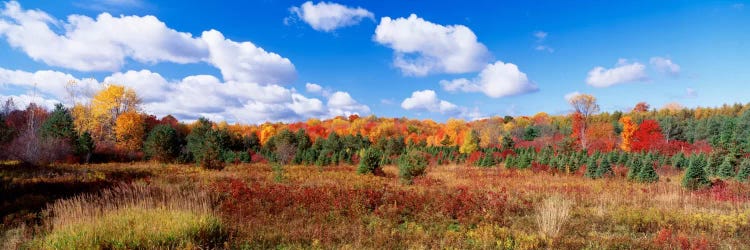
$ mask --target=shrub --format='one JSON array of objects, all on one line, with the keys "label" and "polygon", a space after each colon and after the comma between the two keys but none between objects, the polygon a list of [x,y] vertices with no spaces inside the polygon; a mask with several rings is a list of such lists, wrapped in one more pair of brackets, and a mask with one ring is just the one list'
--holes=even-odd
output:
[{"label": "shrub", "polygon": [[401,180],[407,183],[411,183],[414,177],[424,175],[427,167],[428,161],[424,154],[417,150],[411,150],[399,157],[398,161],[399,171],[399,176]]},{"label": "shrub", "polygon": [[375,148],[370,147],[361,152],[360,160],[359,165],[357,171],[360,174],[365,174],[376,173],[376,174],[380,172],[380,163],[382,156],[382,152]]},{"label": "shrub", "polygon": [[641,168],[637,179],[639,182],[652,183],[658,181],[659,177],[654,168],[654,164],[650,161],[646,161]]},{"label": "shrub", "polygon": [[166,125],[158,125],[151,130],[144,144],[144,151],[149,158],[161,162],[168,162],[173,160],[178,154],[180,145],[179,144],[176,130],[170,126]]}]

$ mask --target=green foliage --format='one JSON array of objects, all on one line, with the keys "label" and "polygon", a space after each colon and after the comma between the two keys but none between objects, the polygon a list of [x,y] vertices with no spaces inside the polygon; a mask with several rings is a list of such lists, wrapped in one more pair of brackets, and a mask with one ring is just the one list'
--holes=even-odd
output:
[{"label": "green foliage", "polygon": [[693,156],[686,171],[682,180],[682,186],[692,190],[699,189],[706,186],[710,185],[710,181],[708,179],[704,170],[706,164],[705,159],[701,156]]},{"label": "green foliage", "polygon": [[69,140],[70,143],[75,143],[76,133],[74,126],[73,119],[68,109],[67,109],[61,104],[56,104],[55,108],[48,118],[41,126],[39,130],[40,134],[43,138],[53,138],[64,139]]},{"label": "green foliage", "polygon": [[750,177],[750,159],[746,158],[742,158],[744,159],[741,162],[739,171],[737,174],[736,179],[744,182],[748,181],[748,177]]},{"label": "green foliage", "polygon": [[219,131],[213,129],[210,121],[204,118],[200,118],[197,125],[193,128],[191,132],[187,137],[187,147],[196,162],[202,167],[206,169],[217,169],[219,170],[224,168],[224,162],[222,157],[225,150],[225,144],[223,140],[223,134]]},{"label": "green foliage", "polygon": [[731,156],[726,156],[723,161],[721,165],[719,165],[717,173],[717,176],[723,179],[728,179],[735,176],[736,172],[735,173],[735,168],[733,164],[733,157]]},{"label": "green foliage", "polygon": [[528,141],[532,141],[536,138],[540,136],[540,132],[538,127],[534,126],[529,126],[524,129],[523,140]]},{"label": "green foliage", "polygon": [[599,177],[597,174],[599,167],[597,164],[597,162],[596,157],[592,157],[591,156],[586,164],[586,171],[584,175],[589,178],[590,178],[594,179]]},{"label": "green foliage", "polygon": [[95,148],[95,144],[93,139],[91,135],[88,131],[86,131],[79,135],[77,139],[77,143],[76,154],[84,156],[84,162],[88,163],[92,152],[93,152]]},{"label": "green foliage", "polygon": [[357,171],[360,174],[367,174],[376,173],[380,172],[380,164],[382,156],[382,152],[376,148],[368,147],[370,148],[364,149],[360,155],[360,160]]},{"label": "green foliage", "polygon": [[158,125],[151,130],[144,144],[144,152],[148,158],[162,162],[170,162],[176,157],[180,150],[179,139],[176,130],[170,126],[166,125]]},{"label": "green foliage", "polygon": [[416,150],[411,150],[406,153],[400,156],[398,160],[399,176],[401,180],[407,183],[411,183],[414,177],[424,175],[428,164],[427,158],[423,152]]},{"label": "green foliage", "polygon": [[614,172],[613,171],[612,166],[608,157],[604,157],[601,161],[599,167],[596,172],[596,176],[599,177],[603,177],[614,176]]},{"label": "green foliage", "polygon": [[631,159],[630,163],[628,164],[629,169],[627,173],[627,179],[630,181],[637,181],[638,179],[638,175],[639,175],[641,171],[642,165],[641,157],[637,155],[634,155]]},{"label": "green foliage", "polygon": [[501,145],[502,149],[506,150],[513,149],[515,145],[515,143],[512,138],[510,134],[505,134],[502,139]]},{"label": "green foliage", "polygon": [[654,163],[650,160],[648,160],[643,162],[639,172],[638,175],[637,179],[639,182],[650,183],[656,182],[660,179],[654,168]]}]

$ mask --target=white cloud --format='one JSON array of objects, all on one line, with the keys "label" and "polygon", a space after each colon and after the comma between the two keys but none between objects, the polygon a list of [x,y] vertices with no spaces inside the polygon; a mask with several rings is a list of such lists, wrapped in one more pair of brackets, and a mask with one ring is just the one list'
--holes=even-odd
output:
[{"label": "white cloud", "polygon": [[255,82],[263,84],[287,84],[296,80],[296,71],[290,60],[274,53],[268,52],[250,42],[236,42],[225,38],[221,32],[214,30],[204,31],[201,37],[194,37],[189,33],[176,31],[154,16],[124,16],[114,17],[107,13],[100,14],[95,19],[80,15],[69,15],[66,20],[57,20],[41,10],[24,10],[18,2],[12,1],[6,3],[0,11],[0,37],[4,37],[12,47],[21,50],[34,60],[43,62],[48,65],[81,71],[107,71],[116,72],[124,66],[128,59],[149,64],[168,62],[181,64],[207,62],[220,70],[225,81],[234,81]]},{"label": "white cloud", "polygon": [[631,82],[638,82],[647,81],[648,77],[645,71],[645,65],[637,62],[629,63],[624,59],[619,59],[617,64],[614,68],[608,69],[598,66],[589,71],[586,81],[587,84],[596,87],[608,87],[619,84]]},{"label": "white cloud", "polygon": [[564,96],[564,99],[567,101],[569,101],[575,97],[581,95],[581,93],[577,91],[576,91],[569,93]]},{"label": "white cloud", "polygon": [[4,95],[0,94],[0,103],[5,104],[6,100],[12,99],[14,104],[15,108],[20,109],[25,109],[30,103],[34,103],[45,108],[49,110],[53,109],[55,105],[61,102],[54,99],[50,99],[37,95],[30,94],[12,95]]},{"label": "white cloud", "polygon": [[365,9],[360,7],[352,8],[340,4],[329,2],[321,2],[314,4],[309,0],[298,7],[291,7],[290,12],[298,18],[309,24],[315,30],[327,32],[331,32],[339,28],[356,25],[364,19],[369,19],[374,20],[374,14]]},{"label": "white cloud", "polygon": [[[55,71],[39,71],[34,73],[0,68],[0,86],[11,87],[17,90],[29,92],[26,96],[20,95],[15,100],[30,100],[33,84],[28,84],[37,80],[47,84],[37,84],[38,93],[36,101],[51,107],[53,103],[62,102],[70,105],[65,86],[68,81],[77,81],[79,87],[85,89],[84,96],[76,101],[86,101],[106,83],[115,83],[133,88],[139,96],[143,98],[143,111],[159,116],[171,114],[178,118],[190,121],[202,116],[214,120],[226,120],[231,122],[260,123],[268,121],[294,121],[313,117],[318,118],[325,118],[356,113],[365,114],[370,112],[369,107],[358,102],[345,92],[336,92],[328,101],[327,106],[319,99],[306,97],[292,89],[273,84],[264,85],[253,83],[231,81],[225,82],[211,75],[193,75],[177,80],[167,80],[159,74],[148,70],[119,72],[107,77],[101,82],[94,79],[79,79],[67,74]],[[24,106],[29,102],[23,102]]]},{"label": "white cloud", "polygon": [[533,35],[536,39],[535,44],[536,42],[536,46],[533,48],[538,51],[545,51],[551,53],[555,52],[553,48],[545,44],[544,43],[549,34],[547,32],[543,31],[537,31],[533,33]]},{"label": "white cloud", "polygon": [[455,79],[450,81],[444,80],[440,83],[446,91],[481,92],[490,97],[495,98],[518,95],[537,91],[539,89],[537,85],[530,81],[527,77],[525,73],[521,72],[515,64],[498,61],[493,64],[489,64],[479,73],[478,77],[472,80],[464,78]]},{"label": "white cloud", "polygon": [[535,48],[535,50],[540,51],[546,51],[551,53],[554,52],[554,49],[548,46],[544,45],[537,45]]},{"label": "white cloud", "polygon": [[436,113],[440,113],[445,114],[454,112],[458,110],[458,106],[447,101],[442,100],[438,99],[437,94],[432,90],[424,90],[420,91],[416,91],[412,93],[411,97],[405,98],[401,104],[402,108],[407,110],[426,111]]},{"label": "white cloud", "polygon": [[287,84],[293,82],[296,78],[296,71],[294,66],[289,59],[282,57],[275,53],[268,52],[250,42],[243,42],[239,43],[225,38],[221,32],[214,30],[204,31],[201,38],[207,45],[210,52],[209,62],[219,68],[225,81],[238,81],[277,84]]},{"label": "white cloud", "polygon": [[[179,63],[195,63],[208,55],[204,44],[187,33],[179,32],[169,28],[154,16],[128,16],[114,17],[107,13],[100,14],[95,20],[89,17],[80,15],[69,15],[67,21],[56,20],[44,12],[37,10],[23,10],[17,1],[6,2],[0,16],[0,35],[4,36],[12,47],[21,49],[32,58],[52,66],[75,69],[81,71],[115,71],[122,67],[126,58],[146,63],[155,63],[164,61]],[[57,34],[50,28],[50,24],[56,27],[64,27],[64,35]]]},{"label": "white cloud", "polygon": [[400,69],[405,75],[424,76],[433,73],[461,73],[474,72],[482,68],[492,57],[485,46],[477,41],[477,37],[468,27],[461,25],[451,25],[445,26],[429,22],[412,14],[407,18],[397,18],[383,17],[375,32],[373,40],[394,50],[394,66]]},{"label": "white cloud", "polygon": [[666,74],[675,77],[679,76],[680,72],[681,69],[679,65],[675,63],[670,59],[665,58],[661,57],[652,57],[650,60],[650,64],[655,67],[656,70],[664,74]]},{"label": "white cloud", "polygon": [[319,93],[323,90],[322,86],[319,85],[314,83],[309,83],[309,82],[305,84],[306,90],[306,91],[312,93]]},{"label": "white cloud", "polygon": [[483,118],[484,116],[477,107],[470,109],[466,107],[456,105],[447,101],[439,99],[436,93],[432,90],[422,90],[420,91],[414,91],[411,96],[403,100],[401,104],[401,107],[406,110],[421,112],[439,113],[448,116],[465,118],[471,120],[477,120]]},{"label": "white cloud", "polygon": [[340,115],[347,116],[353,114],[361,114],[359,115],[370,113],[370,108],[366,105],[361,104],[352,98],[349,93],[345,92],[337,91],[329,97],[327,105],[329,109],[329,114],[336,116]]}]

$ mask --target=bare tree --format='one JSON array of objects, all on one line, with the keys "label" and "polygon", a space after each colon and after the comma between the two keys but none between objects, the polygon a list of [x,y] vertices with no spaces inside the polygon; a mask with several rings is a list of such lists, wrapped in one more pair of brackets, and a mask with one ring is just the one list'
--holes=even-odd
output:
[{"label": "bare tree", "polygon": [[570,104],[573,108],[575,113],[581,116],[582,120],[579,128],[581,140],[581,145],[583,149],[587,148],[586,132],[587,130],[590,116],[598,112],[599,112],[599,106],[596,102],[596,98],[592,95],[588,94],[578,94],[568,99]]}]

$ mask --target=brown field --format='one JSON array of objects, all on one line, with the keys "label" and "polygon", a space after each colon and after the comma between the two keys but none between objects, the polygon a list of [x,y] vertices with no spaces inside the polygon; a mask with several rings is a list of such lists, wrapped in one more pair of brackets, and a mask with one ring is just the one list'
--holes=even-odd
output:
[{"label": "brown field", "polygon": [[[249,164],[231,165],[222,171],[208,171],[189,165],[172,165],[153,163],[74,165],[33,168],[5,162],[0,168],[3,196],[0,211],[3,215],[2,248],[78,249],[83,248],[140,248],[157,245],[164,248],[295,249],[301,248],[388,249],[426,249],[445,248],[468,249],[747,249],[750,243],[750,185],[732,181],[715,184],[709,189],[693,192],[680,188],[681,171],[674,171],[666,167],[659,169],[660,181],[653,184],[630,183],[623,176],[593,180],[574,174],[561,174],[532,169],[522,170],[449,165],[428,167],[426,176],[418,177],[411,186],[398,180],[396,166],[385,166],[382,176],[358,175],[354,166],[321,167],[291,166],[275,169],[267,164]],[[126,238],[122,230],[130,230]]]}]

